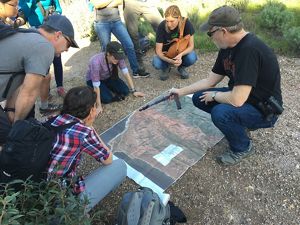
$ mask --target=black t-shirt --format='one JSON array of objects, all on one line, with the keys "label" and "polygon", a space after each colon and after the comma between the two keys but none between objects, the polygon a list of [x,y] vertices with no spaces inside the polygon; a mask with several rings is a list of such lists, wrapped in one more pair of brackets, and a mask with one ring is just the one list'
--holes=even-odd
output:
[{"label": "black t-shirt", "polygon": [[[174,30],[172,30],[168,33],[166,30],[166,19],[159,24],[159,25],[156,32],[156,43],[163,43],[163,47],[162,51],[168,51],[169,48],[172,40],[175,38],[179,38],[180,33],[178,25]],[[195,32],[193,26],[189,20],[187,18],[183,34],[183,36],[185,36],[189,34],[192,36]]]},{"label": "black t-shirt", "polygon": [[280,80],[281,80],[278,62],[276,56],[271,49],[253,34],[249,33],[233,48],[223,49],[220,50],[216,61],[212,71],[217,74],[229,76],[228,85],[230,89],[237,85],[248,85],[253,86],[247,102],[250,103],[255,104],[259,101],[264,101],[273,95],[279,102],[282,106],[282,101]]}]

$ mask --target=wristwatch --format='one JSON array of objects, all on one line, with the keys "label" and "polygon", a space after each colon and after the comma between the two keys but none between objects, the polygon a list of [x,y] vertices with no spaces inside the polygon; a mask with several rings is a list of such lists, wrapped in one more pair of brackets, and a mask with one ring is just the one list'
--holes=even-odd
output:
[{"label": "wristwatch", "polygon": [[215,101],[215,97],[217,92],[216,91],[212,93],[212,96],[211,96],[214,101]]}]

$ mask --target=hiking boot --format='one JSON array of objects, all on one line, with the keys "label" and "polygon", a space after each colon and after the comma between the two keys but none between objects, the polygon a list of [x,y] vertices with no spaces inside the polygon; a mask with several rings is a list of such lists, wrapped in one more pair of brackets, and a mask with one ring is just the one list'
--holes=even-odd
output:
[{"label": "hiking boot", "polygon": [[150,73],[146,72],[145,70],[139,69],[138,70],[138,71],[133,73],[132,77],[135,78],[146,78],[150,76]]},{"label": "hiking boot", "polygon": [[64,98],[66,95],[66,91],[65,93],[64,87],[57,87],[57,92],[60,97]]},{"label": "hiking boot", "polygon": [[159,76],[160,80],[164,81],[168,79],[169,77],[169,73],[170,69],[168,68],[169,69],[161,70],[160,69],[160,73]]},{"label": "hiking boot", "polygon": [[62,110],[63,106],[62,104],[57,104],[59,105],[49,103],[47,108],[39,108],[40,113],[43,115],[52,114],[50,113],[58,111]]},{"label": "hiking boot", "polygon": [[231,150],[224,153],[216,157],[216,159],[220,164],[225,165],[234,165],[238,163],[243,159],[254,154],[255,153],[252,142],[251,140],[249,146],[247,150],[242,152],[235,152],[231,151]]},{"label": "hiking boot", "polygon": [[188,79],[189,78],[189,74],[185,69],[185,67],[181,66],[179,66],[178,69],[177,69],[180,75],[181,79]]}]

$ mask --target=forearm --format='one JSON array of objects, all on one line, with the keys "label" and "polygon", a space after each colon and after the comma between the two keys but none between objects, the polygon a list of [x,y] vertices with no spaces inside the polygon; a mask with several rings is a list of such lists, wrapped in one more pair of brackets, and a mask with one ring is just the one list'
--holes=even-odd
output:
[{"label": "forearm", "polygon": [[229,92],[216,92],[216,94],[214,98],[215,101],[219,103],[223,103],[232,105],[236,107],[238,107],[238,106],[234,101],[232,93],[232,91],[227,91]]},{"label": "forearm", "polygon": [[179,88],[180,94],[180,96],[182,96],[194,93],[198,91],[204,90],[214,87],[214,85],[210,84],[211,83],[207,80],[209,79],[203,79],[199,81],[188,86],[184,87],[180,89]]},{"label": "forearm", "polygon": [[39,89],[33,90],[30,92],[29,92],[22,87],[21,87],[20,91],[15,103],[15,114],[14,121],[25,119],[31,110],[34,106],[36,100],[39,94]]},{"label": "forearm", "polygon": [[129,73],[125,74],[124,75],[124,76],[128,85],[131,90],[134,90],[135,89],[132,78],[131,77],[129,74]]},{"label": "forearm", "polygon": [[98,87],[94,87],[94,91],[95,91],[97,96],[96,103],[96,107],[99,108],[97,107],[102,107],[101,102],[100,92],[100,88]]}]

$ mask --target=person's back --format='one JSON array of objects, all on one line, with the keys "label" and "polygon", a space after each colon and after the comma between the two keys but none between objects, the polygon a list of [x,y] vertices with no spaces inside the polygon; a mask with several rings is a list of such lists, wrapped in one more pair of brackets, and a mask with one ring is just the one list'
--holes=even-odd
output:
[{"label": "person's back", "polygon": [[[10,97],[13,92],[23,81],[26,73],[30,73],[39,74],[46,77],[54,55],[54,48],[49,41],[47,41],[44,37],[37,33],[33,32],[34,33],[17,33],[1,40],[0,41],[0,73],[9,72],[6,74],[0,74],[0,101],[7,99],[3,97],[3,92],[5,89],[9,79],[13,72],[23,72],[23,76],[17,76],[14,80],[13,84],[8,93],[7,98]],[[26,42],[26,45],[23,43]]]},{"label": "person's back", "polygon": [[[245,80],[249,83],[253,83],[254,87],[246,101],[254,104],[262,99],[266,99],[272,94],[279,102],[282,106],[282,99],[280,85],[280,71],[278,62],[276,56],[270,47],[269,47],[252,33],[248,33],[235,47],[220,50],[217,62],[221,59],[225,60],[230,58],[231,62],[235,65],[234,70],[234,76],[233,71],[224,69],[223,63],[218,63],[214,66],[213,71],[219,74],[226,74],[230,79],[229,84],[229,88],[233,89],[233,86]],[[244,58],[256,64],[249,66]]]},{"label": "person's back", "polygon": [[[58,176],[75,178],[77,181],[74,187],[74,192],[81,195],[82,200],[86,195],[89,199],[89,204],[86,209],[89,210],[94,206],[112,190],[120,184],[126,176],[126,163],[122,160],[118,160],[112,161],[112,153],[97,134],[92,125],[97,115],[96,110],[96,94],[93,89],[87,86],[71,88],[64,99],[63,108],[60,115],[50,124],[53,126],[58,126],[74,122],[78,122],[72,126],[58,134],[53,144],[53,149],[50,154],[49,168],[48,169],[49,179],[54,176]],[[77,167],[80,163],[83,152],[88,154],[106,166],[97,169],[84,179],[82,176],[77,176],[76,171]]]}]

